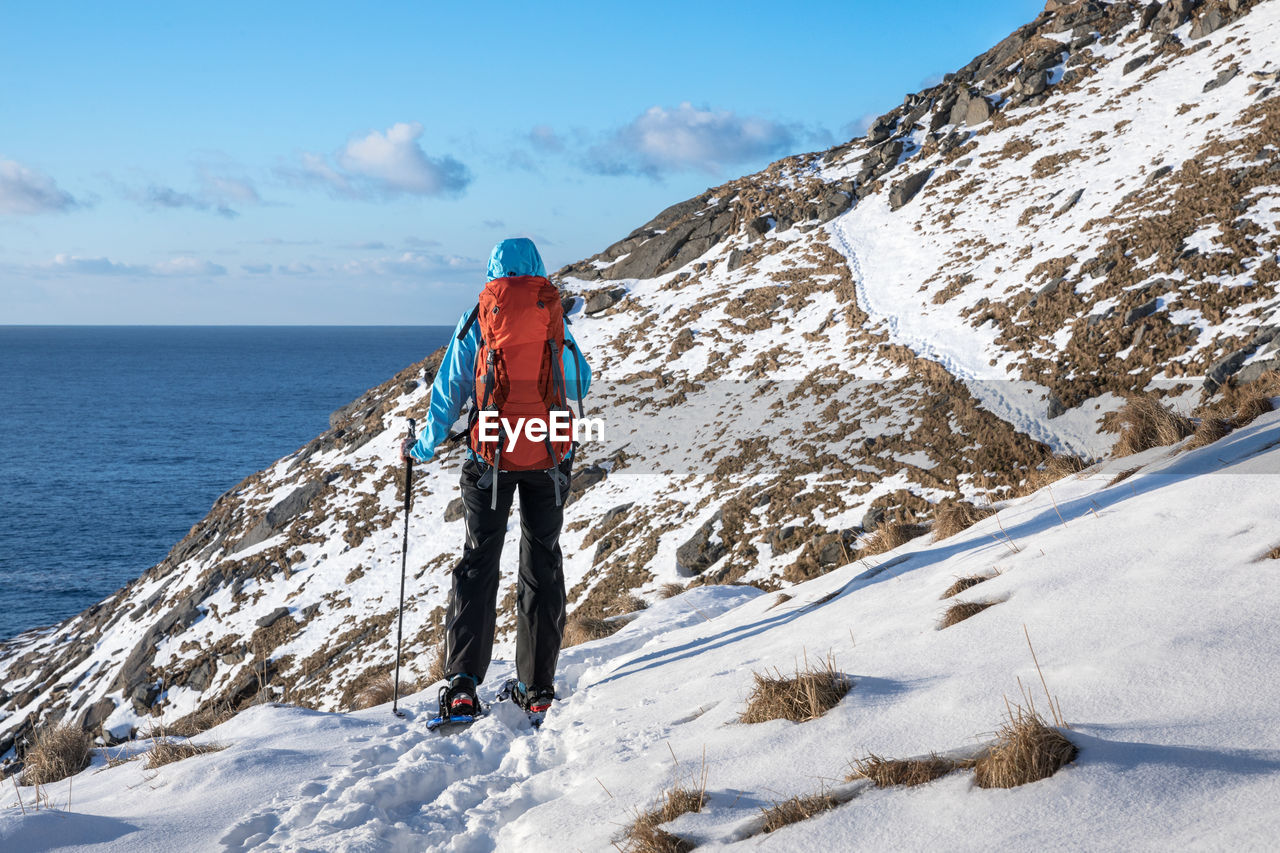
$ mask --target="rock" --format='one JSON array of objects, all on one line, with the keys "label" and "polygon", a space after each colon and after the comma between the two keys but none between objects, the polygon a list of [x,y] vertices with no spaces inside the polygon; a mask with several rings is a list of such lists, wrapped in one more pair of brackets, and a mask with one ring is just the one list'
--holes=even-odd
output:
[{"label": "rock", "polygon": [[1126,315],[1124,319],[1124,325],[1130,325],[1153,314],[1159,307],[1159,298],[1153,298],[1130,310]]},{"label": "rock", "polygon": [[811,540],[813,553],[820,566],[831,567],[847,564],[851,560],[851,556],[856,550],[856,531],[848,529],[831,533],[823,534]]},{"label": "rock", "polygon": [[990,118],[992,111],[991,106],[985,97],[979,96],[968,101],[964,121],[967,126],[976,126],[986,121]]},{"label": "rock", "polygon": [[904,143],[900,140],[894,140],[879,147],[875,152],[881,164],[887,164],[891,168],[897,165],[904,149]]},{"label": "rock", "polygon": [[1242,364],[1255,351],[1256,347],[1252,345],[1231,352],[1214,364],[1207,373],[1204,385],[1204,393],[1212,394],[1231,376],[1240,370]]},{"label": "rock", "polygon": [[569,493],[564,502],[566,506],[579,498],[586,489],[603,481],[607,475],[607,471],[602,465],[592,465],[573,472]]},{"label": "rock", "polygon": [[1122,74],[1126,75],[1149,62],[1153,56],[1152,54],[1144,54],[1127,61],[1122,69]]},{"label": "rock", "polygon": [[115,700],[108,698],[102,698],[85,707],[77,723],[80,728],[89,731],[96,731],[114,711],[116,707]]},{"label": "rock", "polygon": [[258,628],[267,628],[274,624],[282,618],[288,615],[290,611],[288,607],[281,607],[276,608],[269,613],[255,621]]},{"label": "rock", "polygon": [[734,248],[730,252],[727,261],[727,271],[732,272],[740,268],[746,262],[747,254],[739,249]]},{"label": "rock", "polygon": [[1205,84],[1202,91],[1206,93],[1218,88],[1231,81],[1234,77],[1238,75],[1240,69],[1237,63],[1222,71],[1211,81]]},{"label": "rock", "polygon": [[625,288],[613,288],[611,289],[594,291],[586,298],[583,310],[584,314],[591,315],[596,314],[611,308],[625,297],[627,292]]},{"label": "rock", "polygon": [[1068,198],[1066,202],[1055,211],[1052,217],[1056,218],[1064,214],[1073,208],[1078,203],[1082,196],[1084,191],[1083,189],[1078,189]]},{"label": "rock", "polygon": [[1160,2],[1151,2],[1142,9],[1139,17],[1140,29],[1147,30],[1152,24],[1161,7]]},{"label": "rock", "polygon": [[912,200],[924,186],[932,172],[932,169],[925,169],[912,175],[895,185],[889,195],[890,210],[897,210]]},{"label": "rock", "polygon": [[961,92],[957,98],[949,114],[949,123],[953,125],[959,125],[965,122],[968,114],[970,97],[967,92]]},{"label": "rock", "polygon": [[1047,409],[1046,414],[1048,419],[1054,419],[1065,413],[1067,409],[1055,393],[1050,393],[1047,398]]},{"label": "rock", "polygon": [[861,527],[868,533],[873,531],[879,527],[884,521],[886,516],[886,511],[884,507],[871,507],[864,515]]},{"label": "rock", "polygon": [[1157,36],[1166,36],[1186,21],[1194,5],[1193,0],[1167,0],[1153,17],[1150,30]]},{"label": "rock", "polygon": [[194,668],[188,676],[184,686],[202,694],[210,685],[215,669],[215,664],[211,658],[205,658]]},{"label": "rock", "polygon": [[464,503],[463,498],[457,497],[452,500],[446,505],[443,516],[445,522],[449,523],[461,520],[464,515]]},{"label": "rock", "polygon": [[867,146],[875,145],[887,139],[892,135],[893,129],[897,119],[891,115],[886,115],[880,117],[868,128],[865,139]]},{"label": "rock", "polygon": [[601,517],[600,526],[612,526],[621,522],[624,517],[634,507],[634,502],[628,502],[614,507],[609,510]]},{"label": "rock", "polygon": [[1225,22],[1221,9],[1217,6],[1212,6],[1194,22],[1190,32],[1190,39],[1200,39],[1219,29]]},{"label": "rock", "polygon": [[778,530],[773,530],[767,539],[774,555],[789,553],[801,545],[803,540],[799,534],[800,528],[794,525],[787,525]]},{"label": "rock", "polygon": [[724,556],[728,550],[722,539],[716,535],[716,528],[722,524],[722,513],[718,511],[709,520],[699,527],[692,537],[678,548],[676,554],[677,570],[693,575],[700,574]]},{"label": "rock", "polygon": [[770,217],[761,215],[752,220],[748,225],[748,231],[756,237],[762,236],[766,233],[773,227],[774,223]]},{"label": "rock", "polygon": [[580,307],[578,297],[573,295],[565,295],[561,297],[562,313],[567,317]]},{"label": "rock", "polygon": [[1170,166],[1166,165],[1158,168],[1147,178],[1144,184],[1148,186],[1154,183],[1163,177],[1171,173],[1174,169]]},{"label": "rock", "polygon": [[259,544],[282,530],[286,524],[302,513],[324,488],[323,481],[312,481],[296,489],[283,499],[269,509],[265,515],[230,551],[234,553]]},{"label": "rock", "polygon": [[818,204],[817,218],[820,223],[824,223],[833,219],[846,211],[851,207],[853,199],[852,193],[837,189],[833,189],[822,196]]}]

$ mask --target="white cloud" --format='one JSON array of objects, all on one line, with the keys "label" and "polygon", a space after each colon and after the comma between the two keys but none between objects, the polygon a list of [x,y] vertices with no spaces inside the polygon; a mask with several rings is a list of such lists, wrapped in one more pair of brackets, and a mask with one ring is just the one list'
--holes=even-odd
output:
[{"label": "white cloud", "polygon": [[353,275],[368,276],[433,277],[445,272],[472,269],[479,275],[482,265],[478,259],[452,255],[407,251],[395,256],[390,256],[374,259],[348,262],[341,267],[342,271]]},{"label": "white cloud", "polygon": [[39,272],[71,273],[75,274],[146,277],[150,276],[171,277],[200,277],[219,276],[226,273],[226,268],[217,264],[187,256],[178,257],[150,265],[138,265],[115,262],[105,257],[85,258],[67,254],[57,254],[50,264],[35,268]]},{"label": "white cloud", "polygon": [[357,198],[384,198],[398,195],[447,196],[460,194],[471,183],[471,175],[466,166],[451,156],[431,157],[418,144],[424,128],[419,122],[394,124],[384,132],[374,131],[363,137],[351,140],[332,159],[313,153],[302,153],[300,167],[283,170],[286,175],[306,182],[323,184],[333,192]]},{"label": "white cloud", "polygon": [[32,214],[70,210],[78,205],[75,198],[58,187],[56,183],[50,176],[10,160],[0,160],[0,212],[12,214]]},{"label": "white cloud", "polygon": [[686,102],[671,110],[658,106],[653,107],[587,151],[586,166],[589,171],[607,175],[639,174],[656,178],[668,172],[694,170],[717,173],[734,164],[781,156],[794,150],[805,133],[799,128],[757,117],[740,116],[732,112],[696,108]]}]

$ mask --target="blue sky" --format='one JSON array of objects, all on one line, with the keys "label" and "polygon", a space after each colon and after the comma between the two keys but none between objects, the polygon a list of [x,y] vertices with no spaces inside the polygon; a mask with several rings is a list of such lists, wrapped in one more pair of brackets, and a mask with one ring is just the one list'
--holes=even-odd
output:
[{"label": "blue sky", "polygon": [[602,249],[671,204],[791,153],[821,149],[859,134],[866,121],[991,46],[1042,9],[1038,0],[853,2],[451,3],[54,3],[6,2],[0,34],[0,323],[276,324],[451,323],[475,298],[489,248],[506,235],[532,236],[552,270]]}]

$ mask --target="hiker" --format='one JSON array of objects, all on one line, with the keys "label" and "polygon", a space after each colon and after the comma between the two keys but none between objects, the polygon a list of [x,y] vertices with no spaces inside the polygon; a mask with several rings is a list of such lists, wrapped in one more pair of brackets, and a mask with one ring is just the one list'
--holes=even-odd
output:
[{"label": "hiker", "polygon": [[519,417],[566,422],[570,398],[580,403],[590,384],[591,372],[563,318],[560,295],[548,280],[542,258],[531,239],[504,239],[493,248],[488,265],[488,281],[475,308],[461,317],[435,377],[426,424],[416,442],[406,439],[401,449],[402,460],[429,461],[469,399],[473,404],[467,430],[453,437],[468,440],[468,453],[460,475],[466,534],[463,555],[452,571],[452,588],[446,619],[445,674],[449,684],[441,692],[440,717],[470,717],[480,712],[476,691],[490,664],[495,629],[500,557],[514,494],[520,493],[521,536],[517,590],[516,679],[510,695],[538,723],[555,697],[554,678],[565,621],[566,599],[559,538],[563,521],[563,503],[568,496],[574,444],[561,434],[539,438],[534,431],[519,428]]}]

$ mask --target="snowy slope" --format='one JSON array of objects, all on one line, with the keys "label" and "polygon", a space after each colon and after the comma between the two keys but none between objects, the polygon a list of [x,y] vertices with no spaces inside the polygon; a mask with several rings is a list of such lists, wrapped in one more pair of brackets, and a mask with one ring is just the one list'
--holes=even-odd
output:
[{"label": "snowy slope", "polygon": [[[1157,387],[1181,410],[1279,364],[1280,236],[1280,2],[1053,3],[1044,13],[937,86],[909,96],[861,137],[824,152],[796,155],[670,208],[598,255],[556,275],[572,298],[570,316],[597,374],[587,413],[605,419],[606,435],[583,446],[563,540],[571,614],[620,619],[632,592],[653,606],[617,642],[674,606],[660,598],[672,584],[723,605],[715,585],[739,582],[765,592],[832,588],[872,564],[876,526],[902,522],[921,534],[943,500],[995,506],[1018,500],[1056,451],[1105,458],[1116,436],[1099,428],[1127,393]],[[397,450],[409,417],[423,418],[438,355],[411,366],[332,416],[330,431],[229,491],[167,558],[116,594],[64,623],[0,642],[0,760],[11,760],[36,726],[65,719],[116,743],[205,709],[245,710],[273,700],[326,712],[349,710],[360,691],[387,673],[393,661],[403,499]],[[463,534],[456,501],[459,454],[453,450],[418,470],[411,523],[404,645],[409,675],[425,675],[441,644],[440,624]],[[879,618],[911,609],[895,595],[908,576],[866,590],[889,596],[810,650],[835,649],[849,672],[864,671],[840,638],[906,627]],[[996,726],[1004,675],[972,725],[902,749],[947,749]],[[498,654],[510,657],[517,528],[513,522],[503,564]],[[749,667],[750,663],[697,655],[671,686]],[[783,622],[767,642],[792,656],[821,629]],[[1035,630],[1078,632],[1064,598],[1061,617]],[[1235,478],[1198,478],[1211,491]],[[995,621],[1017,598],[981,617]]]},{"label": "snowy slope", "polygon": [[[1280,469],[1280,413],[1273,412],[1215,445],[1185,452],[1164,447],[1124,461],[1139,473],[1108,486],[1119,465],[1100,466],[1001,508],[998,516],[944,542],[919,542],[867,564],[854,564],[793,588],[789,600],[748,587],[705,587],[658,603],[612,638],[570,649],[562,665],[564,699],[536,734],[509,705],[455,737],[426,734],[421,725],[432,698],[422,693],[408,701],[409,721],[397,721],[386,706],[346,715],[260,704],[197,739],[226,749],[147,772],[136,761],[105,769],[100,755],[92,768],[48,790],[56,810],[23,816],[15,809],[0,810],[0,844],[4,849],[185,850],[601,850],[676,777],[696,777],[705,763],[709,804],[666,827],[706,849],[756,849],[761,808],[786,797],[832,787],[853,795],[849,803],[768,837],[772,849],[988,849],[998,847],[1088,849],[1268,849],[1280,828],[1280,672],[1276,672],[1276,561],[1261,556],[1280,542],[1272,485]],[[914,789],[875,789],[842,780],[854,758],[973,750],[989,737],[1021,683],[1040,691],[1024,625],[1081,753],[1051,779],[1010,790],[981,790],[963,772]],[[829,655],[855,682],[844,701],[817,721],[736,723],[754,672]],[[960,597],[1001,602],[953,628],[938,631],[939,595],[955,578],[996,568],[1002,573]],[[1017,551],[994,537],[1002,528]]]}]

